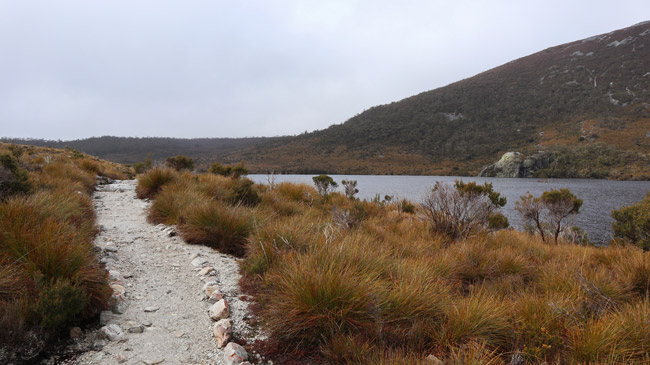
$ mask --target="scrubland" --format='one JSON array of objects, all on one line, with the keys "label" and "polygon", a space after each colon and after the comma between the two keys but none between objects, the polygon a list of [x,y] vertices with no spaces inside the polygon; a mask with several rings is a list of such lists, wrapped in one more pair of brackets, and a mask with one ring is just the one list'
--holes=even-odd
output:
[{"label": "scrubland", "polygon": [[28,360],[40,353],[48,342],[55,340],[71,326],[93,317],[106,306],[112,292],[108,285],[106,271],[94,254],[92,242],[97,230],[91,197],[98,175],[122,179],[129,177],[129,170],[119,165],[103,161],[75,151],[14,145],[1,143],[0,154],[2,160],[0,186],[0,287],[0,350],[4,347],[17,354],[16,359]]},{"label": "scrubland", "polygon": [[420,206],[404,210],[405,202],[359,201],[335,192],[322,197],[312,186],[287,183],[255,186],[250,180],[209,174],[197,175],[159,167],[139,176],[138,195],[154,199],[148,218],[155,223],[175,224],[188,243],[204,244],[241,257],[242,284],[255,298],[259,322],[270,332],[267,342],[254,344],[283,363],[337,363],[410,364],[427,361],[430,354],[447,363],[497,364],[502,363],[641,363],[650,362],[650,256],[637,247],[620,243],[601,248],[564,242],[545,242],[538,236],[513,230],[483,231],[455,241],[431,229]]}]

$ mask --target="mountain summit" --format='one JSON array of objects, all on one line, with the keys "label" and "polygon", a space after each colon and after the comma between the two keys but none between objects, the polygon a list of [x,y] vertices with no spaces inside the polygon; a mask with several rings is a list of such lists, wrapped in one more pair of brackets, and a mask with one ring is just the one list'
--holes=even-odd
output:
[{"label": "mountain summit", "polygon": [[546,49],[452,84],[395,102],[370,108],[341,124],[288,139],[273,140],[230,155],[229,160],[245,160],[255,169],[290,172],[369,173],[391,174],[477,174],[485,164],[498,160],[505,152],[512,151],[527,154],[550,151],[553,157],[539,176],[634,178],[649,178],[647,155],[650,149],[650,22],[643,22],[627,28]]}]

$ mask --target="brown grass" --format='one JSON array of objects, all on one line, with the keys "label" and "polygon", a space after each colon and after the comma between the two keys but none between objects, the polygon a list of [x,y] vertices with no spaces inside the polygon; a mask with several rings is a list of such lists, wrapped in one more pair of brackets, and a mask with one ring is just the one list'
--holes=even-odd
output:
[{"label": "brown grass", "polygon": [[647,361],[647,297],[650,279],[650,260],[639,248],[625,246],[595,247],[570,244],[547,245],[538,237],[511,230],[480,234],[455,243],[430,230],[420,216],[402,211],[399,205],[353,200],[336,193],[326,198],[318,196],[310,186],[283,183],[271,188],[254,187],[261,198],[261,204],[254,207],[229,206],[228,197],[232,181],[217,177],[198,176],[165,187],[153,203],[183,202],[169,212],[184,211],[180,220],[176,212],[161,215],[181,222],[181,233],[190,242],[208,244],[225,252],[246,253],[242,266],[248,288],[254,288],[261,322],[271,333],[274,351],[286,354],[282,359],[300,358],[333,363],[419,363],[431,353],[447,363],[505,363],[516,353],[530,363],[602,362]]},{"label": "brown grass", "polygon": [[[93,206],[89,193],[93,191],[97,172],[109,170],[115,172],[114,177],[125,177],[116,173],[127,173],[112,164],[85,157],[79,160],[77,154],[72,155],[67,151],[23,146],[20,161],[21,165],[30,172],[29,178],[35,189],[28,195],[12,197],[0,203],[0,309],[0,343],[11,345],[18,352],[31,346],[34,340],[41,343],[60,336],[69,326],[78,324],[95,316],[101,309],[105,309],[112,290],[108,287],[106,271],[94,255],[92,241],[96,232]],[[0,144],[0,151],[5,147]]]}]

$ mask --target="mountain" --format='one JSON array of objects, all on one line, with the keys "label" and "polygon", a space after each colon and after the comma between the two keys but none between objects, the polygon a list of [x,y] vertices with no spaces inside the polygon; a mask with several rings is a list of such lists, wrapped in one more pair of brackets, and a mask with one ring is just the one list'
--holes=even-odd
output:
[{"label": "mountain", "polygon": [[540,176],[577,177],[650,178],[650,169],[647,158],[650,148],[650,22],[644,22],[627,28],[550,48],[516,60],[464,80],[392,103],[371,108],[342,123],[323,130],[300,135],[290,139],[271,140],[230,154],[225,160],[231,162],[245,160],[253,169],[281,172],[330,173],[429,174],[477,174],[483,166],[497,160],[507,151],[531,154],[549,150],[553,157]]}]

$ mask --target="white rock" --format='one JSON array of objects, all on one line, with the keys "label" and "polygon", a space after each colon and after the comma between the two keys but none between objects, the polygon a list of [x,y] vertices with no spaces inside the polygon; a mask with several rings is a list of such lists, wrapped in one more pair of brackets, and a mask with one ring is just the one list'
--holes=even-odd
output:
[{"label": "white rock", "polygon": [[224,360],[227,365],[236,364],[240,364],[246,361],[248,357],[246,350],[241,346],[233,342],[229,342],[224,351]]},{"label": "white rock", "polygon": [[156,365],[161,363],[165,361],[165,359],[163,358],[155,358],[153,359],[143,359],[142,362],[147,365]]},{"label": "white rock", "polygon": [[221,319],[228,318],[230,314],[229,311],[229,306],[225,299],[221,299],[209,308],[209,312],[210,318],[216,321],[220,320]]},{"label": "white rock", "polygon": [[144,326],[142,325],[138,325],[140,326],[135,326],[131,327],[126,331],[129,333],[143,333],[144,331]]},{"label": "white rock", "polygon": [[114,270],[110,270],[109,273],[109,281],[115,281],[119,280],[120,276],[120,275],[119,271]]},{"label": "white rock", "polygon": [[159,310],[159,307],[153,306],[147,306],[149,307],[145,307],[144,312],[155,312]]},{"label": "white rock", "polygon": [[101,325],[105,325],[108,324],[109,321],[114,318],[114,316],[113,312],[109,311],[102,311],[100,314],[100,323]]},{"label": "white rock", "polygon": [[113,290],[113,292],[119,295],[125,293],[125,287],[122,285],[115,283],[111,284],[110,285],[110,286]]},{"label": "white rock", "polygon": [[213,334],[217,342],[217,347],[222,348],[226,343],[230,341],[232,334],[232,321],[229,319],[222,319],[213,325]]},{"label": "white rock", "polygon": [[205,258],[201,257],[197,257],[191,261],[191,265],[195,266],[193,267],[198,267],[208,263],[208,260]]},{"label": "white rock", "polygon": [[217,285],[205,285],[204,288],[204,293],[205,293],[207,297],[211,297],[213,293],[218,293],[220,294],[219,286]]},{"label": "white rock", "polygon": [[209,274],[215,270],[214,268],[210,266],[206,266],[199,271],[199,275],[205,276]]},{"label": "white rock", "polygon": [[215,292],[212,292],[208,299],[208,302],[211,304],[217,303],[219,301],[223,299],[223,295],[218,291],[213,291]]},{"label": "white rock", "polygon": [[123,339],[124,335],[121,329],[118,325],[114,324],[110,324],[105,326],[100,329],[100,334],[101,334],[107,339],[110,341],[119,341]]},{"label": "white rock", "polygon": [[111,309],[113,313],[117,314],[121,314],[125,313],[129,305],[129,301],[127,300],[123,294],[118,294],[114,293],[111,297],[110,301],[112,305]]}]

